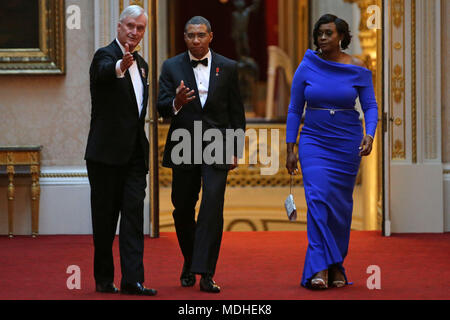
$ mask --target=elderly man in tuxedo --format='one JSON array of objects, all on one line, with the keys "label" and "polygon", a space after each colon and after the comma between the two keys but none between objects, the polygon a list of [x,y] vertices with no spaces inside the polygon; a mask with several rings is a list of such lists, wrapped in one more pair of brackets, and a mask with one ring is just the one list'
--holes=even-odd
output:
[{"label": "elderly man in tuxedo", "polygon": [[[173,216],[179,245],[184,258],[184,262],[180,278],[182,287],[192,287],[196,281],[195,274],[201,274],[200,289],[205,292],[220,293],[220,288],[213,279],[219,254],[223,230],[223,211],[225,190],[228,171],[237,167],[237,160],[242,150],[235,146],[230,153],[230,158],[225,158],[229,150],[222,150],[223,157],[217,156],[213,162],[203,159],[203,152],[208,145],[198,133],[201,127],[201,134],[211,129],[224,133],[222,145],[225,146],[225,130],[239,130],[243,133],[245,129],[245,114],[239,93],[237,63],[210,50],[209,46],[213,39],[213,34],[209,20],[198,16],[190,19],[185,26],[184,38],[188,51],[165,61],[161,71],[157,107],[161,116],[172,119],[164,151],[163,166],[172,168],[172,202],[174,206]],[[177,155],[174,135],[178,132],[188,132],[191,138],[191,150],[184,150],[181,162],[175,159]],[[202,190],[202,198],[197,220],[195,220],[195,207],[198,200],[200,190]]]},{"label": "elderly man in tuxedo", "polygon": [[97,292],[108,293],[115,293],[119,292],[114,283],[114,268],[112,248],[120,213],[120,229],[119,240],[121,272],[122,272],[120,293],[151,296],[156,294],[156,290],[143,287],[144,277],[143,256],[144,246],[143,223],[143,207],[148,169],[149,145],[145,134],[144,127],[148,96],[148,65],[140,55],[134,51],[145,34],[148,18],[144,10],[138,6],[129,6],[122,12],[117,29],[117,38],[110,44],[95,53],[90,69],[90,85],[92,104],[90,129],[85,157],[91,189],[91,204],[94,246],[94,275]]}]

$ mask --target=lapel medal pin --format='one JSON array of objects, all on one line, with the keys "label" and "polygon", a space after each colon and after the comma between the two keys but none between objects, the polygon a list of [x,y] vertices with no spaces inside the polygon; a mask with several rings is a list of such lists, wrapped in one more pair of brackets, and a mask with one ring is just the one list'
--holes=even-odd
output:
[{"label": "lapel medal pin", "polygon": [[146,78],[146,73],[144,68],[141,68],[141,70],[143,78]]},{"label": "lapel medal pin", "polygon": [[220,76],[219,75],[219,72],[220,70],[218,66],[216,69],[216,77]]}]

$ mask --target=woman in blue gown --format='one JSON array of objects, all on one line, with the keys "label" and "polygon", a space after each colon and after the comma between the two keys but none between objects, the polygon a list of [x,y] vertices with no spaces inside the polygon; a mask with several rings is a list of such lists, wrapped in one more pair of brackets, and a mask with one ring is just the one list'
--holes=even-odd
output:
[{"label": "woman in blue gown", "polygon": [[[353,192],[361,158],[370,154],[378,120],[378,113],[372,81],[372,74],[361,61],[341,51],[349,46],[351,38],[347,22],[332,15],[328,14],[321,17],[315,25],[313,34],[317,52],[308,49],[294,76],[291,92],[291,100],[288,111],[286,140],[288,153],[286,167],[291,175],[297,172],[297,159],[294,150],[303,113],[305,111],[304,124],[300,134],[298,154],[303,177],[307,209],[307,229],[308,245],[301,283],[302,286],[313,289],[324,289],[330,287],[342,287],[348,283],[343,264],[348,250],[353,204]],[[364,135],[358,111],[355,110],[355,101],[358,96],[364,113],[366,135]]]}]

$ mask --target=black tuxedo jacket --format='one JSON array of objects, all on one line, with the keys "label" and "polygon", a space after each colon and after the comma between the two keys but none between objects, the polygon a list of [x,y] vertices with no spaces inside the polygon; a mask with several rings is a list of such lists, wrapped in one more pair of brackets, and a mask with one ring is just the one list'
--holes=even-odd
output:
[{"label": "black tuxedo jacket", "polygon": [[144,128],[148,97],[148,66],[144,59],[136,53],[134,54],[143,85],[144,92],[143,103],[143,108],[140,115],[139,114],[133,86],[129,71],[127,70],[124,78],[117,78],[115,69],[117,61],[123,58],[123,53],[115,40],[109,45],[100,49],[95,53],[90,69],[90,86],[92,107],[90,128],[85,156],[85,160],[89,160],[110,165],[124,165],[129,161],[136,146],[136,140],[142,149],[148,169],[149,145]]},{"label": "black tuxedo jacket", "polygon": [[[192,167],[194,163],[194,121],[201,121],[203,132],[208,129],[213,128],[221,130],[225,139],[225,129],[241,129],[245,131],[246,122],[244,109],[239,90],[237,62],[215,53],[211,50],[212,60],[207,101],[202,109],[195,77],[188,52],[183,53],[165,61],[162,67],[159,83],[159,92],[157,104],[157,108],[160,115],[165,118],[171,118],[171,123],[165,147],[163,159],[163,167]],[[172,131],[180,128],[188,130],[192,138],[191,143],[191,162],[187,164],[174,164],[171,158],[172,148],[180,142],[171,140]],[[195,99],[182,107],[180,111],[174,116],[173,101],[176,95],[176,90],[182,79],[185,86],[195,91]],[[222,162],[214,165],[219,168],[229,169],[225,157]],[[242,150],[235,149],[233,154],[238,155]],[[224,148],[224,158],[226,153]],[[207,146],[204,142],[203,147]]]}]

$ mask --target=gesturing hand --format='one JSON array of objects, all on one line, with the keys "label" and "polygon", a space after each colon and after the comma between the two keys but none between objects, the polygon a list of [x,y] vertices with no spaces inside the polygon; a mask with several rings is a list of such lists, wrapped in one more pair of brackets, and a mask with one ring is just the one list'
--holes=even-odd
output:
[{"label": "gesturing hand", "polygon": [[126,42],[125,47],[125,53],[122,59],[122,61],[120,65],[121,71],[124,72],[129,68],[130,68],[134,61],[133,55],[132,55],[129,50],[129,46]]},{"label": "gesturing hand", "polygon": [[359,156],[367,156],[371,153],[372,149],[373,139],[371,136],[367,135],[363,138],[363,139],[359,148],[360,149]]},{"label": "gesturing hand", "polygon": [[189,88],[185,86],[184,81],[181,81],[180,84],[176,90],[176,95],[174,103],[174,105],[177,111],[181,109],[184,105],[190,102],[196,98],[194,95],[195,91],[194,90],[190,90]]}]

